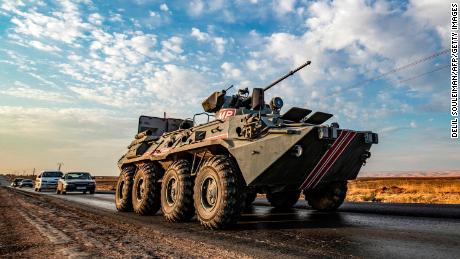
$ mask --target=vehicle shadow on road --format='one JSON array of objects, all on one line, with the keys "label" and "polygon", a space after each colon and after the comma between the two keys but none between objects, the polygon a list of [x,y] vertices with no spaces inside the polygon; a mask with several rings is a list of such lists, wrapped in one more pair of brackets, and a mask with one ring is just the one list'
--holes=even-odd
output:
[{"label": "vehicle shadow on road", "polygon": [[288,210],[280,211],[273,208],[268,208],[264,210],[264,213],[260,213],[258,208],[257,212],[254,208],[250,211],[243,213],[235,230],[268,229],[294,229],[317,228],[339,228],[348,226],[342,215],[338,212],[326,212],[310,211]]}]

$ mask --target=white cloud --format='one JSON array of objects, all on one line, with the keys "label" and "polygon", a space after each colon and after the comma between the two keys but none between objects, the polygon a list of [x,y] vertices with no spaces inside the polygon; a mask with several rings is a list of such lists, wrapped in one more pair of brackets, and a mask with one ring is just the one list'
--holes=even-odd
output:
[{"label": "white cloud", "polygon": [[190,35],[194,38],[201,42],[208,42],[212,43],[215,49],[218,53],[223,54],[225,51],[225,46],[227,42],[227,40],[221,37],[215,37],[210,35],[209,33],[200,31],[198,28],[193,27]]},{"label": "white cloud", "polygon": [[407,15],[412,17],[419,23],[430,26],[435,29],[436,29],[440,37],[441,41],[445,47],[449,46],[449,20],[450,16],[446,14],[448,14],[449,5],[443,1],[419,0],[411,0],[408,8]]},{"label": "white cloud", "polygon": [[54,52],[61,51],[61,49],[55,46],[48,45],[44,44],[43,43],[38,41],[33,40],[29,42],[29,45],[40,50],[46,51],[49,52]]},{"label": "white cloud", "polygon": [[192,16],[198,16],[202,14],[204,10],[205,5],[204,4],[202,0],[193,0],[189,2],[187,10],[188,14]]},{"label": "white cloud", "polygon": [[104,20],[104,18],[98,13],[93,13],[88,16],[88,21],[93,24],[96,25],[102,25],[102,24]]},{"label": "white cloud", "polygon": [[237,80],[241,78],[242,73],[240,69],[235,68],[233,64],[226,62],[224,62],[221,66],[224,72],[224,76],[228,78],[232,78],[235,80]]},{"label": "white cloud", "polygon": [[89,24],[82,21],[80,12],[79,12],[77,4],[69,1],[60,2],[61,10],[53,12],[49,16],[38,12],[32,9],[27,12],[16,12],[17,14],[10,20],[15,26],[14,31],[17,33],[32,36],[36,38],[46,37],[50,39],[67,43],[74,43],[76,39],[84,37],[84,32],[91,28]]},{"label": "white cloud", "polygon": [[290,12],[293,12],[295,9],[296,0],[274,0],[273,7],[275,12],[281,15],[283,15]]},{"label": "white cloud", "polygon": [[214,37],[213,39],[214,45],[218,53],[223,54],[225,51],[225,46],[227,42],[228,41],[221,37]]},{"label": "white cloud", "polygon": [[109,19],[109,21],[114,22],[122,22],[123,20],[121,14],[117,13],[111,13]]},{"label": "white cloud", "polygon": [[181,47],[182,42],[183,42],[182,38],[175,36],[174,36],[166,40],[161,42],[161,43],[165,50],[168,50],[177,54],[182,53],[183,51],[183,49]]},{"label": "white cloud", "polygon": [[15,81],[15,86],[9,88],[5,90],[0,90],[0,94],[7,95],[21,98],[38,100],[43,101],[55,102],[60,103],[70,103],[71,101],[70,97],[67,96],[60,93],[47,90],[47,91],[36,88],[31,87],[18,81]]},{"label": "white cloud", "polygon": [[18,7],[22,7],[26,5],[20,0],[4,0],[2,4],[0,6],[1,9],[11,12],[16,12],[18,11]]},{"label": "white cloud", "polygon": [[136,98],[140,93],[137,89],[133,88],[118,90],[106,86],[104,87],[93,88],[77,87],[73,86],[68,89],[78,94],[81,98],[93,101],[110,106],[121,108],[129,106],[133,108],[137,106]]},{"label": "white cloud", "polygon": [[210,38],[209,34],[205,32],[201,32],[198,28],[193,27],[191,31],[191,36],[195,38],[199,41],[206,41]]},{"label": "white cloud", "polygon": [[165,11],[165,12],[169,11],[169,9],[166,3],[162,3],[160,6],[160,10]]},{"label": "white cloud", "polygon": [[201,102],[200,97],[207,94],[209,83],[206,83],[204,79],[198,71],[191,69],[170,64],[166,64],[159,70],[155,72],[152,76],[148,77],[143,80],[146,90],[150,92],[158,101],[156,105],[172,111],[173,112],[181,112],[189,115],[191,106],[196,106]]}]

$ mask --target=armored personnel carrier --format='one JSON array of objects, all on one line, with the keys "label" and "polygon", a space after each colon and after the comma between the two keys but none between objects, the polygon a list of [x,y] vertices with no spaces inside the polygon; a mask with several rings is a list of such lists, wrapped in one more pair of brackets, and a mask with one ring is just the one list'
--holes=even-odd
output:
[{"label": "armored personnel carrier", "polygon": [[226,228],[236,223],[241,212],[253,202],[257,193],[265,194],[271,205],[279,209],[292,208],[303,191],[307,203],[314,209],[328,211],[337,209],[343,203],[347,190],[347,180],[354,179],[369,157],[371,145],[378,143],[378,135],[369,131],[359,131],[339,128],[339,123],[323,124],[334,115],[318,111],[312,114],[310,109],[294,107],[282,114],[283,100],[277,96],[267,104],[264,98],[264,92],[311,63],[307,62],[264,88],[253,88],[251,96],[247,88],[232,96],[226,96],[226,90],[214,93],[201,103],[208,118],[207,123],[197,124],[194,119],[172,119],[141,116],[137,135],[118,162],[120,174],[116,189],[116,208],[120,211],[132,211],[141,215],[152,215],[161,210],[167,221],[174,222],[186,221],[195,216],[204,227],[212,229]]}]

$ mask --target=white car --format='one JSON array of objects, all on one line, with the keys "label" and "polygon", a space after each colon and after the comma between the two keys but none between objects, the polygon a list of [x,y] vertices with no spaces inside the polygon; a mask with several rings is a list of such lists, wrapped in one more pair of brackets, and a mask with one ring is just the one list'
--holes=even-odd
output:
[{"label": "white car", "polygon": [[35,191],[39,192],[46,189],[50,189],[55,190],[57,186],[58,180],[62,177],[63,173],[60,171],[42,171],[37,177],[35,181]]}]

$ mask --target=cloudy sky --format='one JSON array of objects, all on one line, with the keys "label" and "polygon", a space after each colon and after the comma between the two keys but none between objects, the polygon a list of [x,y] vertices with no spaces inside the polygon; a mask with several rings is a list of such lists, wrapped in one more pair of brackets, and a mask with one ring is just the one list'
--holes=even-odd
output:
[{"label": "cloudy sky", "polygon": [[116,162],[136,132],[139,114],[162,116],[165,110],[170,117],[189,117],[201,110],[201,101],[210,93],[233,84],[238,87],[261,87],[308,59],[312,65],[270,91],[268,98],[275,95],[284,97],[286,107],[297,106],[333,113],[341,127],[374,131],[380,133],[380,144],[373,147],[372,157],[363,171],[428,170],[460,169],[460,143],[449,139],[449,45],[449,16],[450,1],[427,0],[399,1],[367,1],[245,0],[181,1],[129,0],[93,1],[89,0],[51,1],[0,0],[0,171],[55,168],[57,162],[64,162],[64,170],[88,170],[98,175],[117,175]]}]

